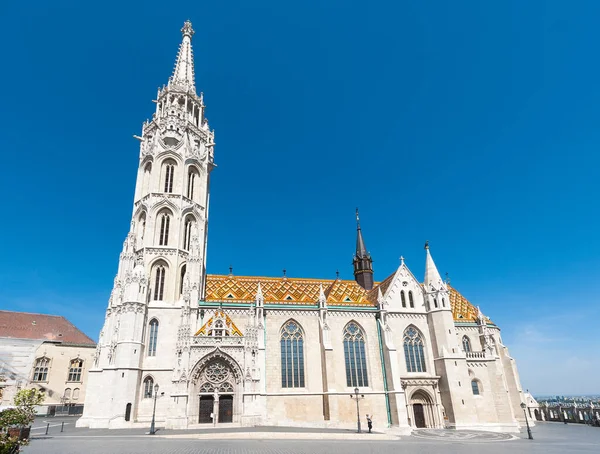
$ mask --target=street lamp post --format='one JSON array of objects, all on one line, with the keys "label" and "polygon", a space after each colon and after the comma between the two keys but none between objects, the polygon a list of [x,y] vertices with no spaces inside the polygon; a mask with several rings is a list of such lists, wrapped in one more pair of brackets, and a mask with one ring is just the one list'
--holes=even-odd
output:
[{"label": "street lamp post", "polygon": [[525,417],[527,430],[528,435],[528,439],[533,440],[533,438],[531,430],[529,425],[528,420],[526,409],[527,406],[525,402],[522,402],[521,404],[521,408],[523,409]]},{"label": "street lamp post", "polygon": [[155,426],[155,418],[156,404],[159,387],[159,385],[155,383],[154,389],[155,393],[154,398],[153,412],[149,435],[153,435],[156,433]]},{"label": "street lamp post", "polygon": [[350,395],[351,398],[356,400],[357,414],[357,432],[361,434],[361,426],[359,408],[359,400],[365,397],[363,396],[365,395],[359,395],[359,389],[357,386],[354,390],[354,395]]}]

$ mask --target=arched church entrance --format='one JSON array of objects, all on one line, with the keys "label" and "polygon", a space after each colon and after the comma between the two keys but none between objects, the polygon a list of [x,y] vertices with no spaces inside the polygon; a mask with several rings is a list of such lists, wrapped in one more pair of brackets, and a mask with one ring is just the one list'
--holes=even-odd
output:
[{"label": "arched church entrance", "polygon": [[197,402],[194,406],[197,410],[197,417],[192,417],[192,423],[206,424],[225,423],[230,423],[235,421],[241,405],[239,401],[241,394],[239,389],[240,383],[240,373],[234,361],[226,355],[216,355],[201,360],[197,366],[197,373],[193,375],[196,392],[192,391],[197,397]]},{"label": "arched church entrance", "polygon": [[410,400],[413,416],[413,426],[419,428],[432,428],[436,426],[435,421],[435,409],[431,398],[424,390],[417,390],[412,395]]}]

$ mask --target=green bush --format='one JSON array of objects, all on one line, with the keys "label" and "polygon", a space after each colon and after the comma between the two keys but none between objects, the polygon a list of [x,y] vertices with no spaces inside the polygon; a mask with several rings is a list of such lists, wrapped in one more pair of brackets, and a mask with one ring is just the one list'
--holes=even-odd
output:
[{"label": "green bush", "polygon": [[18,391],[14,399],[14,404],[17,408],[11,408],[0,412],[0,454],[10,454],[17,453],[22,445],[28,445],[28,439],[19,440],[18,434],[10,437],[9,430],[12,429],[27,428],[27,432],[23,435],[27,438],[29,431],[29,427],[35,419],[35,407],[43,402],[45,398],[45,394],[36,388],[24,389]]}]

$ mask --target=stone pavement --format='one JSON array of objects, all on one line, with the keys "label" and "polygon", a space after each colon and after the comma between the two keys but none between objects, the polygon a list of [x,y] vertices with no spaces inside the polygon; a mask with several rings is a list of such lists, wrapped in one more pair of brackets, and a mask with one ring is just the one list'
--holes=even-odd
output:
[{"label": "stone pavement", "polygon": [[[534,429],[534,440],[527,440],[524,432],[515,436],[475,431],[418,430],[413,436],[405,436],[400,439],[376,441],[377,435],[370,439],[348,431],[325,431],[317,429],[277,428],[247,428],[223,429],[219,432],[205,431],[198,432],[182,431],[175,433],[165,431],[154,436],[132,433],[128,431],[114,431],[75,434],[75,430],[67,430],[61,435],[36,437],[24,450],[24,454],[68,454],[72,453],[99,454],[109,453],[138,454],[191,454],[195,453],[240,454],[331,454],[339,452],[346,454],[396,454],[400,451],[404,454],[431,454],[435,453],[454,454],[481,454],[482,450],[487,454],[529,454],[600,453],[600,429],[581,425],[550,423],[539,423]],[[332,440],[317,439],[324,434],[340,439]],[[248,436],[250,439],[233,439],[234,436]],[[297,438],[310,436],[316,439],[309,440]],[[201,439],[207,436],[216,437],[221,439]]]}]

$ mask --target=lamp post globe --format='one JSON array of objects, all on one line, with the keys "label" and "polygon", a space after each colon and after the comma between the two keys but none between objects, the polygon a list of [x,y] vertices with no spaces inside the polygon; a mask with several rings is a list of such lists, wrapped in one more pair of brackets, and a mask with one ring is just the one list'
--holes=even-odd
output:
[{"label": "lamp post globe", "polygon": [[159,386],[158,384],[155,384],[154,389],[154,401],[152,418],[151,425],[149,433],[150,435],[154,435],[156,433],[155,426],[155,419],[156,403],[158,394]]}]

